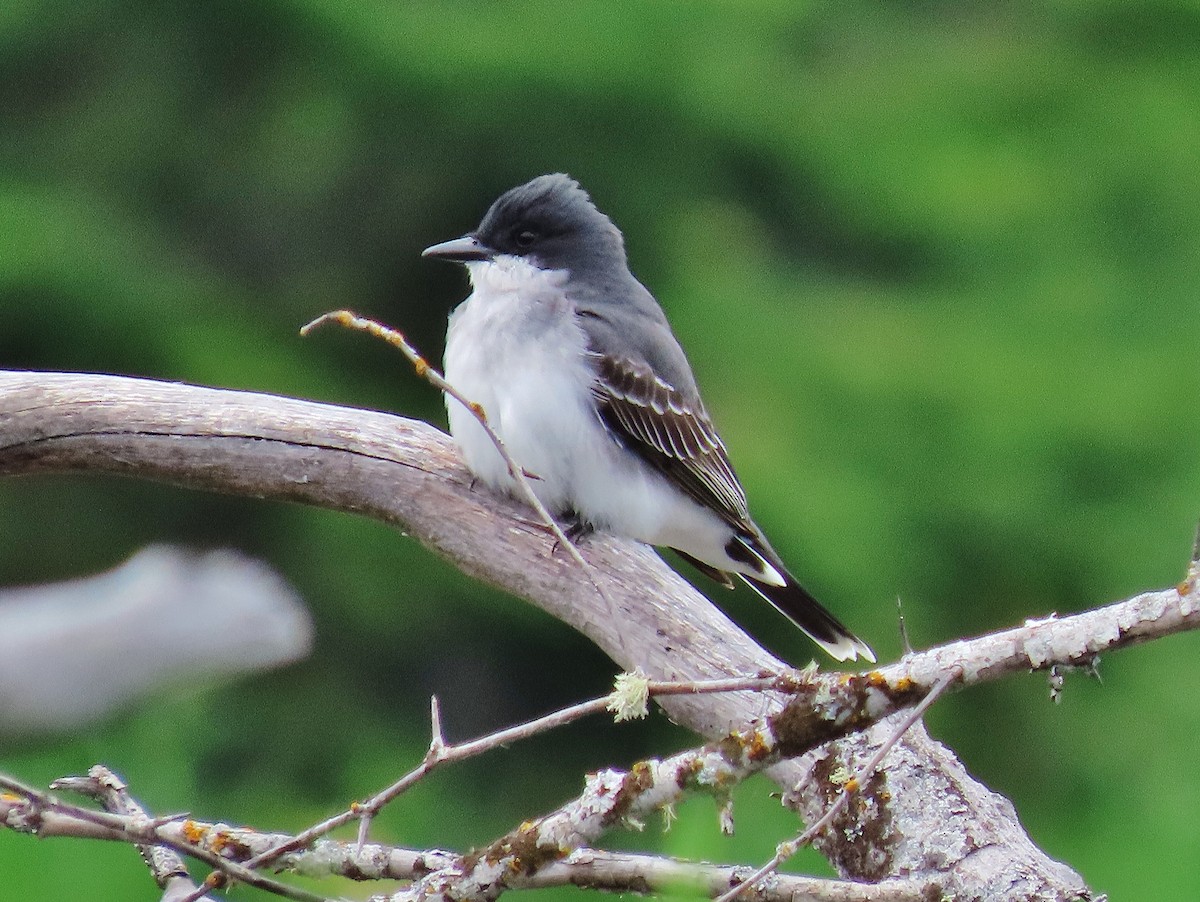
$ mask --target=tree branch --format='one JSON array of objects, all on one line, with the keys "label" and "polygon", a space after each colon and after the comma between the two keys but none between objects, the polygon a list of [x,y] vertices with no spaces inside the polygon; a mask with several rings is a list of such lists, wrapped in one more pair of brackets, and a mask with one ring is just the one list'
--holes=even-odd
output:
[{"label": "tree branch", "polygon": [[[582,849],[530,876],[524,884],[529,889],[568,886],[586,887],[624,893],[673,892],[689,886],[712,896],[744,880],[751,870],[743,866],[719,866],[680,861],[659,856]],[[280,868],[314,877],[332,875],[361,881],[390,880],[417,880],[457,860],[458,854],[439,850],[414,850],[378,844],[320,840],[306,850],[286,852],[276,864]],[[917,879],[899,879],[867,885],[845,881],[784,874],[775,876],[757,891],[745,891],[744,902],[922,902],[930,897],[931,883]],[[231,861],[244,864],[274,848],[291,844],[292,836],[187,819],[162,822],[157,828],[163,838],[182,848],[192,844]],[[130,816],[126,827],[103,826],[60,810],[40,813],[38,837],[135,842],[137,818]],[[27,803],[15,797],[0,796],[0,823],[14,822],[26,816]]]},{"label": "tree branch", "polygon": [[[440,710],[436,697],[431,700],[431,743],[423,761],[390,786],[363,802],[357,802],[348,809],[308,828],[290,839],[285,844],[255,856],[247,866],[258,867],[271,862],[286,852],[302,848],[347,823],[360,819],[359,842],[365,844],[367,828],[371,820],[380,810],[427,776],[437,767],[476,756],[572,723],[590,715],[613,710],[613,700],[620,694],[619,690],[608,695],[577,703],[523,723],[496,731],[476,739],[448,745],[441,733]],[[786,677],[772,678],[757,677],[678,683],[645,683],[647,696],[658,697],[691,693],[761,690],[790,684]]]},{"label": "tree branch", "polygon": [[[220,848],[210,848],[199,843],[197,837],[186,834],[187,821],[182,822],[185,833],[179,834],[174,830],[180,819],[153,820],[143,815],[119,814],[82,808],[62,801],[54,796],[0,775],[0,788],[6,791],[0,798],[0,811],[5,825],[12,829],[44,836],[55,835],[85,835],[89,838],[123,840],[141,847],[170,850],[199,859],[214,868],[214,874],[225,875],[261,889],[302,902],[326,902],[323,897],[251,871],[224,854]],[[88,778],[70,777],[58,782],[65,787],[77,786]],[[151,862],[152,869],[159,867]]]},{"label": "tree branch", "polygon": [[[95,765],[86,777],[61,778],[53,784],[53,788],[64,788],[97,799],[109,813],[128,817],[130,825],[151,826],[151,820],[148,814],[130,794],[124,781],[106,767]],[[163,894],[162,899],[166,902],[184,897],[198,897],[198,902],[217,902],[211,897],[206,895],[193,883],[181,856],[169,847],[155,844],[136,844],[138,850]],[[32,799],[28,801],[31,807],[39,804],[42,800]],[[127,829],[126,836],[134,833],[134,829]]]},{"label": "tree branch", "polygon": [[[117,473],[217,491],[297,501],[364,514],[398,526],[472,575],[527,599],[587,635],[627,670],[638,664],[655,679],[690,680],[779,671],[782,667],[643,545],[598,536],[581,547],[619,614],[607,617],[603,601],[569,558],[553,553],[553,539],[518,504],[468,487],[470,480],[446,436],[426,424],[387,415],[261,395],[106,376],[0,372],[0,474],[82,471]],[[868,787],[875,804],[850,805],[818,845],[843,873],[871,882],[902,874],[933,879],[954,899],[1071,899],[1088,896],[1081,877],[1038,851],[1021,829],[1008,802],[971,779],[947,749],[932,741],[918,724],[889,755],[888,769]],[[1025,665],[1047,666],[1057,658],[1083,664],[1097,651],[1196,623],[1195,587],[1186,593],[1155,593],[1132,600],[1122,613],[1097,614],[1090,627],[1109,632],[1080,639],[1073,620],[1021,628],[973,648],[961,643],[913,657],[880,671],[889,682],[906,670],[922,686],[953,657],[968,676],[992,677]],[[837,785],[828,777],[840,767],[853,774],[895,730],[887,720],[768,771],[787,791],[787,802],[812,821],[828,808]],[[680,696],[659,701],[673,719],[708,737],[720,737],[762,713],[762,697],[748,692],[699,697]]]}]

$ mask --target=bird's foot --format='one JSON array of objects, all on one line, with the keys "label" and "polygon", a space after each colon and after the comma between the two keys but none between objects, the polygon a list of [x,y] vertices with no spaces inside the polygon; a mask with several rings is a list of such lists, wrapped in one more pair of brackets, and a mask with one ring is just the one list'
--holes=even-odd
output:
[{"label": "bird's foot", "polygon": [[567,538],[574,543],[586,538],[594,532],[594,526],[589,522],[583,520],[577,512],[572,512],[569,516],[565,518],[560,524]]},{"label": "bird's foot", "polygon": [[[571,512],[559,522],[560,529],[569,542],[576,546],[594,532],[594,527],[588,522],[582,519],[577,512]],[[561,545],[561,541],[556,541],[551,553],[556,553]]]}]

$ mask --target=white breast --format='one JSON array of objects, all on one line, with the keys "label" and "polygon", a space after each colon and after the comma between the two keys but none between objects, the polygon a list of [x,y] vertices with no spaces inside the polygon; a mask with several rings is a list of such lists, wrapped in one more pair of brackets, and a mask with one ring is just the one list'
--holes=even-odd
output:
[{"label": "white breast", "polygon": [[[466,396],[482,405],[489,421],[520,465],[539,478],[533,482],[540,499],[554,512],[571,509],[571,436],[600,427],[590,407],[588,392],[593,376],[584,358],[585,337],[575,321],[573,310],[562,290],[566,273],[540,270],[517,258],[501,257],[494,262],[469,264],[475,292],[451,314],[444,368],[447,380]],[[450,429],[473,473],[488,485],[505,490],[513,488],[505,464],[472,414],[452,399],[447,399]]]},{"label": "white breast", "polygon": [[[591,393],[594,371],[586,356],[587,341],[564,289],[566,273],[540,270],[517,258],[499,257],[493,262],[468,263],[474,291],[451,315],[445,355],[445,377],[468,398],[482,405],[489,420],[519,465],[537,477],[530,482],[541,501],[557,516],[574,511],[595,527],[649,543],[681,548],[702,559],[728,560],[722,550],[729,531],[714,514],[698,506],[610,436],[598,417]],[[455,400],[447,398],[450,429],[470,469],[480,480],[498,490],[514,491],[505,463],[474,416]]]}]

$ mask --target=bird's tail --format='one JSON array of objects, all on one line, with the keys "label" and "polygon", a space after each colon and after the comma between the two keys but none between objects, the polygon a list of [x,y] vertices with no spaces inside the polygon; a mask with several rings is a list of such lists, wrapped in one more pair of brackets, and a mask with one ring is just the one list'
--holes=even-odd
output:
[{"label": "bird's tail", "polygon": [[781,586],[765,583],[745,575],[740,575],[745,582],[833,657],[840,661],[856,660],[859,656],[872,663],[876,663],[876,656],[870,647],[856,636],[785,571],[786,584]]},{"label": "bird's tail", "polygon": [[761,570],[766,577],[781,576],[783,580],[781,585],[773,579],[760,579],[745,573],[738,574],[747,584],[795,624],[833,657],[840,661],[854,660],[861,657],[872,663],[876,663],[876,656],[870,647],[857,637],[823,606],[791,575],[768,543],[759,535],[740,535],[736,540],[765,566]]},{"label": "bird's tail", "polygon": [[731,576],[736,575],[790,620],[834,658],[840,661],[853,661],[861,657],[871,663],[876,663],[876,656],[870,647],[856,636],[810,594],[792,575],[756,527],[737,532],[724,547],[729,565],[721,567],[708,563],[678,549],[673,550],[704,573],[728,588],[735,587]]}]

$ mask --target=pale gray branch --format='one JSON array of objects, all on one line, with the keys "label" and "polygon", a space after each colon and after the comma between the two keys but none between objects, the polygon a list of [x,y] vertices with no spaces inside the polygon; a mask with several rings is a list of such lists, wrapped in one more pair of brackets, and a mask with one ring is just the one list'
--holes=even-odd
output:
[{"label": "pale gray branch", "polygon": [[[151,817],[130,794],[124,781],[103,765],[94,765],[86,777],[64,778],[55,782],[52,788],[64,788],[94,798],[101,803],[107,812],[129,818],[131,823],[147,827],[151,825]],[[169,847],[151,844],[136,844],[157,885],[163,890],[162,902],[170,902],[187,897],[195,897],[200,902],[217,902],[214,898],[203,893],[192,880],[181,855]]]},{"label": "pale gray branch", "polygon": [[[618,892],[674,892],[688,886],[713,896],[747,877],[751,868],[691,863],[657,856],[581,849],[563,860],[550,863],[522,882],[529,889],[574,885]],[[306,850],[284,853],[276,866],[313,877],[336,875],[359,880],[414,880],[451,865],[459,855],[439,850],[413,850],[369,843],[320,840]],[[758,890],[743,893],[746,902],[924,902],[937,885],[921,879],[895,879],[872,885],[784,874],[775,876]],[[191,820],[177,820],[156,826],[161,837],[180,847],[193,843],[206,852],[246,864],[254,857],[291,842],[292,836]],[[128,842],[145,826],[130,815],[127,827],[105,826],[58,811],[40,812],[38,835],[44,838],[61,837]],[[0,823],[25,817],[26,803],[0,796]]]},{"label": "pale gray branch", "polygon": [[[152,819],[141,812],[133,814],[91,810],[67,803],[53,795],[25,785],[5,775],[0,777],[0,823],[12,830],[41,836],[78,836],[82,838],[119,840],[140,846],[169,850],[200,859],[220,874],[299,902],[326,902],[325,897],[278,881],[246,868],[225,853],[219,845],[212,846],[202,843],[199,837],[188,832],[190,821],[181,822],[178,818]],[[203,895],[201,890],[190,891],[179,879],[169,885],[172,899],[182,896],[197,902]],[[55,784],[71,789],[90,782],[90,778],[66,777]],[[93,785],[86,787],[88,795],[102,794],[103,790]]]},{"label": "pale gray branch", "polygon": [[[529,880],[527,887],[537,888],[571,884],[623,892],[664,892],[676,895],[684,888],[693,887],[696,891],[712,897],[734,885],[744,882],[751,872],[751,868],[689,863],[651,856],[605,852],[583,848],[562,861],[550,864]],[[921,902],[936,897],[937,884],[924,879],[896,878],[873,884],[776,874],[759,887],[743,891],[740,897],[744,902]]]},{"label": "pale gray branch", "polygon": [[[580,548],[619,613],[615,618],[570,557],[553,553],[553,538],[515,503],[469,488],[469,479],[447,437],[428,425],[402,418],[275,397],[116,377],[37,373],[0,373],[0,474],[82,471],[117,473],[230,493],[286,499],[365,514],[400,527],[468,573],[529,600],[587,635],[627,670],[639,665],[653,679],[692,680],[779,670],[783,668],[644,546],[597,536]],[[974,781],[949,751],[931,740],[918,724],[894,749],[873,793],[887,805],[851,806],[819,845],[843,874],[871,882],[902,874],[935,879],[948,895],[961,900],[1088,898],[1083,880],[1066,866],[1049,859],[1028,840],[1008,802]],[[989,637],[954,649],[954,662],[984,678],[1032,664],[1046,667],[1058,653],[1079,664],[1094,651],[1194,624],[1196,599],[1166,592],[1128,602],[1140,611],[1135,622],[1105,633],[1108,615],[1097,615],[1098,636],[1060,643],[1059,624],[1047,624],[1033,639]],[[842,767],[852,774],[895,729],[886,721],[769,771],[787,790],[789,803],[811,820],[832,802],[830,773]],[[710,738],[750,722],[763,711],[762,696],[746,693],[660,700],[673,719]],[[941,648],[884,669],[890,680],[906,669],[945,670]],[[987,663],[972,664],[974,652],[986,653]]]},{"label": "pale gray branch", "polygon": [[[257,855],[246,864],[253,868],[272,862],[286,852],[304,847],[343,825],[360,819],[360,843],[365,843],[367,826],[380,810],[443,765],[471,758],[569,724],[590,715],[612,710],[612,702],[618,691],[609,695],[574,704],[526,722],[496,731],[476,739],[454,744],[447,744],[441,730],[440,708],[435,697],[431,701],[431,743],[423,761],[390,786],[365,801],[357,802],[346,810],[310,827],[288,840],[286,844]],[[690,693],[748,690],[762,691],[776,684],[777,679],[756,677],[677,683],[646,683],[648,696],[663,696]]]},{"label": "pale gray branch", "polygon": [[293,589],[266,565],[233,551],[196,553],[160,545],[144,549],[110,572],[66,582],[0,591],[0,736],[78,728],[166,685],[185,685],[280,666],[308,654],[313,630],[307,611]]}]

